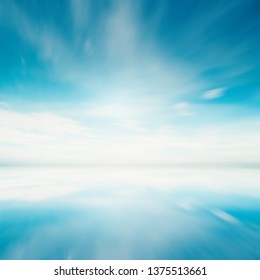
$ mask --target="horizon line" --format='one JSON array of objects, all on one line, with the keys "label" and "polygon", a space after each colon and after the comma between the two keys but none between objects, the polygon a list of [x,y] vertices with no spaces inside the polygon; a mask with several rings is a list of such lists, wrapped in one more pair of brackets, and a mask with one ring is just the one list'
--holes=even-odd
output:
[{"label": "horizon line", "polygon": [[165,168],[170,167],[179,168],[177,167],[184,168],[219,168],[223,167],[228,168],[260,168],[260,162],[194,162],[190,163],[186,162],[164,163],[113,163],[110,164],[106,163],[105,164],[101,163],[43,163],[37,162],[39,163],[17,162],[0,162],[0,168],[7,167],[54,167],[68,167],[72,168],[89,167],[101,167],[105,168],[114,167],[134,167],[138,168],[143,167],[154,167],[158,168],[160,167]]}]

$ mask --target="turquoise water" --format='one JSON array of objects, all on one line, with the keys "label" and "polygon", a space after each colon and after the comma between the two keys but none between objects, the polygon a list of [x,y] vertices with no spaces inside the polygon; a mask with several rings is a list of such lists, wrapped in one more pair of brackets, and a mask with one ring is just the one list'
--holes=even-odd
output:
[{"label": "turquoise water", "polygon": [[260,171],[255,169],[213,169],[139,168],[1,168],[0,176],[0,259],[260,259]]}]

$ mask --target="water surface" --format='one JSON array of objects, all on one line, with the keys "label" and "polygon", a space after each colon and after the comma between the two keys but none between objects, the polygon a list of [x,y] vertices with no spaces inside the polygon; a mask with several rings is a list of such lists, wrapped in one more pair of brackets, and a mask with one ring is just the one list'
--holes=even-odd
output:
[{"label": "water surface", "polygon": [[72,168],[30,168],[1,168],[0,173],[0,259],[7,259],[260,259],[260,170],[235,168],[220,169],[206,168],[202,169],[188,168]]}]

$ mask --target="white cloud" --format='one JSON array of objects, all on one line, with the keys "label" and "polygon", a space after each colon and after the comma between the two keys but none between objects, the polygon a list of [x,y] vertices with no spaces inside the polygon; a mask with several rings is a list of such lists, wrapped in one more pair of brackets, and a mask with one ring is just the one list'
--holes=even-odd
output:
[{"label": "white cloud", "polygon": [[[76,44],[69,44],[57,28],[46,24],[42,24],[29,17],[13,0],[4,5],[13,16],[6,20],[20,36],[24,40],[34,48],[44,63],[48,62],[48,71],[51,79],[70,84],[73,89],[73,94],[77,95],[77,91],[81,94],[86,92],[86,100],[90,96],[100,99],[127,96],[128,98],[149,99],[153,96],[157,96],[166,103],[178,96],[187,95],[202,88],[203,82],[196,79],[198,71],[174,58],[169,60],[155,43],[151,40],[142,40],[145,31],[138,15],[138,4],[130,1],[115,1],[111,7],[106,13],[102,13],[102,21],[96,20],[98,30],[90,29],[86,39],[86,34],[83,30],[87,25],[90,7],[90,1],[75,0],[71,2],[71,12],[74,25],[77,30],[74,32]],[[87,54],[91,54],[91,62],[86,60],[84,55],[77,50],[82,48]],[[100,54],[102,54],[102,63],[100,63]],[[78,43],[83,44],[79,49]],[[190,114],[185,111],[184,115]],[[98,36],[95,36],[98,31]]]},{"label": "white cloud", "polygon": [[[0,153],[1,158],[6,160],[11,159],[52,162],[137,163],[160,163],[208,161],[213,162],[233,161],[253,161],[259,159],[259,144],[258,125],[248,120],[243,127],[234,127],[232,122],[226,126],[209,125],[207,121],[208,115],[200,112],[203,119],[204,127],[191,124],[185,127],[175,121],[174,116],[194,116],[194,104],[177,101],[181,98],[186,101],[189,96],[205,87],[204,81],[197,78],[200,69],[194,69],[192,65],[187,65],[174,57],[167,57],[157,44],[148,38],[143,40],[144,31],[138,17],[137,7],[130,5],[131,1],[116,1],[102,18],[104,26],[98,30],[97,42],[80,31],[87,24],[89,13],[88,9],[89,1],[71,1],[74,26],[79,28],[79,35],[82,35],[82,47],[89,53],[98,45],[99,51],[92,56],[102,53],[102,61],[97,57],[91,57],[91,61],[86,62],[65,39],[57,30],[47,25],[42,26],[37,22],[27,16],[22,9],[11,1],[3,5],[10,5],[9,14],[13,16],[6,19],[23,40],[35,47],[44,61],[52,62],[50,72],[59,82],[65,81],[77,89],[71,93],[76,96],[78,91],[85,94],[86,99],[76,106],[74,117],[85,121],[80,123],[67,117],[62,117],[57,113],[22,113],[5,110],[0,110],[0,143],[2,147]],[[202,98],[208,100],[223,97],[226,88],[216,88],[203,93]],[[208,23],[212,21],[211,15],[207,17]],[[190,135],[192,130],[196,131],[195,135]],[[86,107],[77,111],[79,106]],[[192,121],[192,117],[185,120]]]},{"label": "white cloud", "polygon": [[180,102],[176,104],[173,106],[177,109],[185,109],[189,107],[189,104],[186,102]]},{"label": "white cloud", "polygon": [[259,162],[260,154],[259,144],[260,140],[260,135],[255,132],[259,130],[259,122],[250,120],[241,124],[227,124],[220,126],[212,126],[205,129],[196,127],[196,134],[191,136],[189,127],[176,126],[167,128],[153,127],[137,121],[139,119],[123,118],[107,119],[105,123],[97,117],[91,116],[92,122],[97,122],[96,126],[87,125],[88,121],[84,124],[71,119],[62,117],[52,113],[20,113],[1,109],[0,114],[0,155],[2,162],[17,162],[75,164],[174,164],[198,164],[202,163],[221,164],[231,164],[242,163],[247,164]]},{"label": "white cloud", "polygon": [[183,116],[193,116],[194,114],[195,113],[191,111],[191,104],[190,104],[186,102],[180,102],[174,105],[173,106],[175,113],[176,111],[178,115]]},{"label": "white cloud", "polygon": [[236,218],[224,211],[219,209],[214,209],[216,210],[212,210],[212,213],[219,218],[225,221],[226,222],[234,224],[240,224],[239,220],[236,219]]},{"label": "white cloud", "polygon": [[0,142],[9,144],[12,143],[15,145],[24,144],[29,144],[33,145],[39,142],[44,142],[57,139],[60,137],[75,135],[79,136],[83,133],[86,133],[86,129],[75,122],[69,119],[63,118],[53,114],[49,113],[20,113],[8,110],[0,109],[0,121],[1,119],[0,133],[1,137]]},{"label": "white cloud", "polygon": [[202,96],[202,98],[208,100],[220,98],[224,96],[224,91],[225,93],[226,88],[215,88],[217,89],[213,89],[205,92]]},{"label": "white cloud", "polygon": [[116,124],[121,128],[132,131],[140,132],[144,132],[145,130],[145,129],[141,123],[135,120],[131,120],[130,118],[130,120],[126,119],[127,120],[118,120],[118,122]]}]

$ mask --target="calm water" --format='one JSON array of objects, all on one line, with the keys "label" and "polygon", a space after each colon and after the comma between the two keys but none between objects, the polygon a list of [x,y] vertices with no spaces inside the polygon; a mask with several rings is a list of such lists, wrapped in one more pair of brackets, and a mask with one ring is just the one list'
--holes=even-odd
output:
[{"label": "calm water", "polygon": [[260,171],[255,169],[185,169],[163,168],[54,168],[1,168],[0,173],[0,259],[7,259],[260,259]]}]

